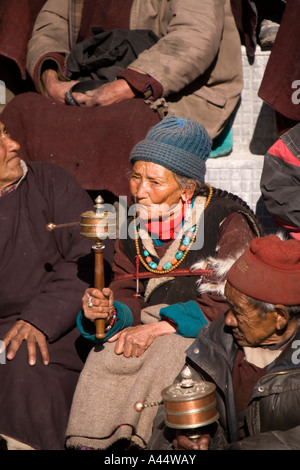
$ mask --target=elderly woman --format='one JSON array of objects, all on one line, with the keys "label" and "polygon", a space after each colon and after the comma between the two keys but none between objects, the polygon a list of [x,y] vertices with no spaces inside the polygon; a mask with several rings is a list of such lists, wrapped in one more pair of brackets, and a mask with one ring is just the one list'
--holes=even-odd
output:
[{"label": "elderly woman", "polygon": [[[114,279],[110,286],[101,292],[96,289],[87,289],[83,298],[83,310],[78,317],[78,326],[85,337],[95,340],[95,319],[104,318],[106,322],[106,339],[91,352],[75,393],[67,434],[67,446],[77,448],[81,446],[104,449],[123,438],[143,448],[150,436],[152,421],[156,411],[155,407],[146,406],[148,402],[160,402],[161,390],[175,378],[184,361],[185,351],[202,326],[224,314],[228,307],[223,297],[217,293],[218,286],[209,276],[209,265],[193,272],[192,265],[202,260],[202,268],[221,259],[234,256],[248,245],[252,238],[260,234],[254,215],[238,198],[213,189],[204,183],[205,163],[210,151],[210,140],[203,126],[193,121],[180,119],[174,116],[165,119],[151,129],[145,139],[135,146],[130,157],[132,168],[130,187],[135,204],[132,217],[128,221],[128,235],[126,239],[117,240],[114,259]],[[207,277],[207,293],[199,297],[196,292],[200,277]],[[145,408],[140,414],[134,406],[141,399],[144,403]],[[106,398],[114,396],[109,412],[106,407]]]}]

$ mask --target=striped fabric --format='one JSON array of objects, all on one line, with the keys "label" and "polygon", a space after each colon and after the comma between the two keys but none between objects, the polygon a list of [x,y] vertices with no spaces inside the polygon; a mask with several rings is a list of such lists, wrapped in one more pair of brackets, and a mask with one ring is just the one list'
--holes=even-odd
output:
[{"label": "striped fabric", "polygon": [[261,177],[261,190],[264,201],[268,210],[272,216],[276,224],[288,230],[291,236],[300,240],[300,123],[280,137],[268,151],[264,158],[264,164]]},{"label": "striped fabric", "polygon": [[17,184],[12,184],[14,185],[11,185],[2,189],[1,191],[0,189],[0,198],[9,193],[13,191],[17,188]]}]

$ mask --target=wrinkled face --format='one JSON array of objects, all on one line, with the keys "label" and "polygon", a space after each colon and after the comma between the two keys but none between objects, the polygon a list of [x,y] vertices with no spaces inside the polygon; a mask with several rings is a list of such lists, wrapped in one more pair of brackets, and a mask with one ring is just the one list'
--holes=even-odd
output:
[{"label": "wrinkled face", "polygon": [[151,162],[137,161],[134,164],[130,180],[130,190],[135,199],[136,203],[146,207],[149,215],[154,216],[160,213],[164,214],[168,211],[170,207],[177,205],[182,206],[183,202],[182,197],[184,192],[179,186],[172,172],[164,167],[160,165]]},{"label": "wrinkled face", "polygon": [[250,304],[248,302],[248,297],[236,289],[227,282],[225,288],[225,295],[229,304],[230,308],[225,318],[225,324],[232,328],[232,333],[236,340],[240,346],[254,346],[275,344],[283,340],[276,333],[278,325],[276,312],[268,312],[263,316],[259,316],[259,311]]},{"label": "wrinkled face", "polygon": [[12,184],[22,177],[23,172],[17,152],[21,146],[19,144],[10,138],[5,129],[4,125],[0,122],[0,190],[4,189],[3,188]]}]

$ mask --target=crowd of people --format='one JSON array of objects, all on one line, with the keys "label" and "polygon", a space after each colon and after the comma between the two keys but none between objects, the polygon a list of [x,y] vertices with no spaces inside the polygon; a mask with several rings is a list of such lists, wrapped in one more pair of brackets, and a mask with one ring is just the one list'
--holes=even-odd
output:
[{"label": "crowd of people", "polygon": [[[293,88],[274,99],[279,138],[266,154],[261,179],[261,192],[270,213],[284,233],[268,235],[245,200],[206,182],[206,161],[227,135],[243,88],[240,44],[248,35],[238,27],[245,14],[239,1],[123,0],[121,8],[116,0],[39,1],[28,3],[23,24],[28,20],[27,53],[22,55],[15,43],[11,57],[18,57],[21,74],[23,59],[32,89],[20,89],[0,113],[0,218],[1,222],[0,317],[0,369],[1,387],[0,450],[267,450],[291,450],[300,449],[300,427],[298,391],[300,386],[299,345],[300,297],[300,225],[297,194],[300,147],[298,100],[286,101]],[[107,252],[109,272],[104,288],[95,287],[95,259],[92,241],[82,234],[82,213],[94,211],[93,190],[109,190],[114,196],[129,195],[125,226]],[[169,425],[161,392],[182,379],[182,370],[188,371],[193,381],[214,384],[218,417],[211,426],[199,425],[199,434],[192,438],[186,427]],[[265,76],[278,65],[295,1],[278,3],[276,36]],[[95,324],[100,320],[105,323],[104,337],[98,338]],[[10,16],[17,5],[4,2],[1,8]],[[260,12],[260,21],[268,17],[268,1]],[[269,90],[264,79],[259,93],[267,97]],[[0,47],[0,65],[10,58]],[[245,2],[254,13],[257,2]],[[49,232],[49,222],[61,227]]]}]

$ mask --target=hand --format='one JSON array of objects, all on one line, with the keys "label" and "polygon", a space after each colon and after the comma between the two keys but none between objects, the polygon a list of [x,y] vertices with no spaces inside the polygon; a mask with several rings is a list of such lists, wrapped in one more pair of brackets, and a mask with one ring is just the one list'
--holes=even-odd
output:
[{"label": "hand", "polygon": [[175,450],[208,450],[209,446],[210,439],[210,435],[209,434],[205,434],[201,435],[197,441],[192,440],[187,437],[187,435],[182,432],[178,431],[177,432],[176,437],[173,441],[173,446]]},{"label": "hand", "polygon": [[147,325],[140,325],[126,328],[116,334],[107,341],[112,342],[117,341],[115,348],[115,354],[122,354],[126,357],[139,357],[144,353],[158,336],[173,333],[177,330],[167,322],[163,321]]},{"label": "hand", "polygon": [[[113,293],[110,288],[105,288],[101,291],[95,288],[90,288],[86,290],[84,295],[82,299],[84,314],[89,320],[94,321],[101,318],[106,320],[106,323],[109,323],[113,314],[114,306],[114,297]],[[88,305],[91,297],[93,297],[91,300],[92,307]]]},{"label": "hand", "polygon": [[75,81],[63,81],[59,80],[57,73],[55,70],[50,69],[45,71],[42,75],[42,81],[44,86],[45,92],[45,96],[50,99],[52,99],[60,103],[65,104],[65,95],[69,89],[79,82]]},{"label": "hand", "polygon": [[107,83],[102,85],[98,88],[94,90],[87,91],[85,94],[81,93],[73,93],[74,98],[79,104],[84,105],[88,107],[97,106],[105,106],[113,104],[118,103],[126,99],[131,99],[135,97],[135,94],[124,79],[119,79],[112,82]]},{"label": "hand", "polygon": [[6,356],[8,360],[12,360],[15,356],[23,340],[27,340],[28,359],[29,365],[36,365],[36,344],[39,348],[42,356],[43,363],[48,366],[49,362],[49,354],[45,335],[39,330],[29,323],[22,320],[18,320],[12,328],[8,332],[3,339],[6,349],[9,345],[9,348]]}]

